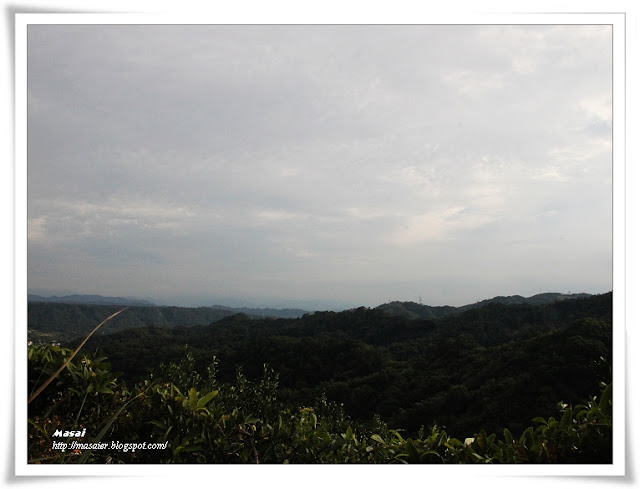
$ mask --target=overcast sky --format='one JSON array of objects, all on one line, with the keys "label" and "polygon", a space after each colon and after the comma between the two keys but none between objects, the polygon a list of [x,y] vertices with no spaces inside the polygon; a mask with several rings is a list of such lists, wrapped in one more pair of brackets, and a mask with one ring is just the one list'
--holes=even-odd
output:
[{"label": "overcast sky", "polygon": [[545,291],[603,293],[612,289],[612,32],[610,26],[452,26],[204,26],[31,25],[28,30],[28,282],[29,291],[147,297],[159,303],[323,307],[374,306],[390,300],[411,300],[433,305],[462,305],[498,295],[531,295]]}]

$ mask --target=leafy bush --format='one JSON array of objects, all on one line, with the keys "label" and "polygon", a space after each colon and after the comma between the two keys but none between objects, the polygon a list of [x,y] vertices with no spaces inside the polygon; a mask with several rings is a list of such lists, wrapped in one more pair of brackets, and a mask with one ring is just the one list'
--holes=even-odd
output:
[{"label": "leafy bush", "polygon": [[[379,415],[366,424],[353,422],[340,405],[321,397],[314,405],[294,408],[283,406],[277,401],[278,375],[265,364],[260,380],[250,381],[238,369],[234,383],[221,383],[217,377],[218,363],[215,356],[203,376],[196,372],[194,356],[186,349],[181,361],[161,366],[155,373],[129,390],[111,370],[105,358],[89,355],[73,360],[58,378],[29,405],[29,463],[368,463],[610,463],[612,456],[612,384],[604,385],[600,396],[574,406],[560,404],[561,419],[539,417],[516,439],[506,427],[499,435],[481,431],[463,439],[449,436],[444,429],[435,425],[429,430],[421,429],[415,437],[404,437],[401,430],[389,429]],[[34,389],[63,363],[72,351],[54,346],[39,346],[28,349],[30,389]],[[107,442],[108,448],[99,450],[81,449],[63,451],[53,448],[52,432],[58,428],[66,430],[86,430],[87,436],[80,442]],[[131,444],[162,443],[165,449],[129,449],[111,445],[112,440]]]}]

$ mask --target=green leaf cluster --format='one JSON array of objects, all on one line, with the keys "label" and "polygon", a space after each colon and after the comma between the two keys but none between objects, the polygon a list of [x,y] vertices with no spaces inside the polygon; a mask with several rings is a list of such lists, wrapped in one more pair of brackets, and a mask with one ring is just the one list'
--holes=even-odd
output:
[{"label": "green leaf cluster", "polygon": [[[438,424],[409,437],[402,429],[390,429],[379,416],[367,423],[357,422],[350,418],[341,405],[322,396],[311,405],[292,407],[281,404],[277,399],[278,375],[265,364],[260,378],[251,381],[237,368],[234,382],[223,382],[218,377],[218,361],[213,357],[204,375],[197,373],[192,353],[186,348],[180,361],[168,363],[130,389],[113,373],[103,357],[86,355],[71,362],[68,367],[29,407],[29,463],[243,463],[300,464],[323,463],[335,464],[394,463],[610,463],[612,451],[612,384],[604,385],[600,394],[573,406],[561,403],[559,419],[538,417],[516,438],[507,427],[497,433],[488,434],[482,429],[466,437],[453,437]],[[88,442],[119,440],[131,443],[166,443],[166,449],[132,451],[121,449],[62,451],[51,449],[51,433],[58,427],[65,429],[86,429]],[[37,387],[39,380],[64,362],[71,350],[52,346],[28,348],[30,388]]]}]

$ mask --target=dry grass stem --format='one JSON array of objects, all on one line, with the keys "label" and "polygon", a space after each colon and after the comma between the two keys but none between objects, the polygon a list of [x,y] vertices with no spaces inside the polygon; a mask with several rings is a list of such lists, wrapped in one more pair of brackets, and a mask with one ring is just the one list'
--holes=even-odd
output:
[{"label": "dry grass stem", "polygon": [[74,351],[63,365],[46,381],[30,396],[28,400],[28,404],[34,400],[65,368],[93,334],[103,325],[110,320],[128,308],[129,307],[125,307],[110,316],[103,321],[94,328]]}]

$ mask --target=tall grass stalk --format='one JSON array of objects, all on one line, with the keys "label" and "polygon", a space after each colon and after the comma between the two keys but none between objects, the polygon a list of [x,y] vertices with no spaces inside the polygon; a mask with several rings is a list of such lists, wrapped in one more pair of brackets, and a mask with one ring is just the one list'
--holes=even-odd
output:
[{"label": "tall grass stalk", "polygon": [[129,307],[125,307],[110,316],[103,321],[94,328],[74,351],[63,365],[28,398],[28,405],[52,382],[66,367],[88,340],[100,327],[113,318],[128,308]]}]

